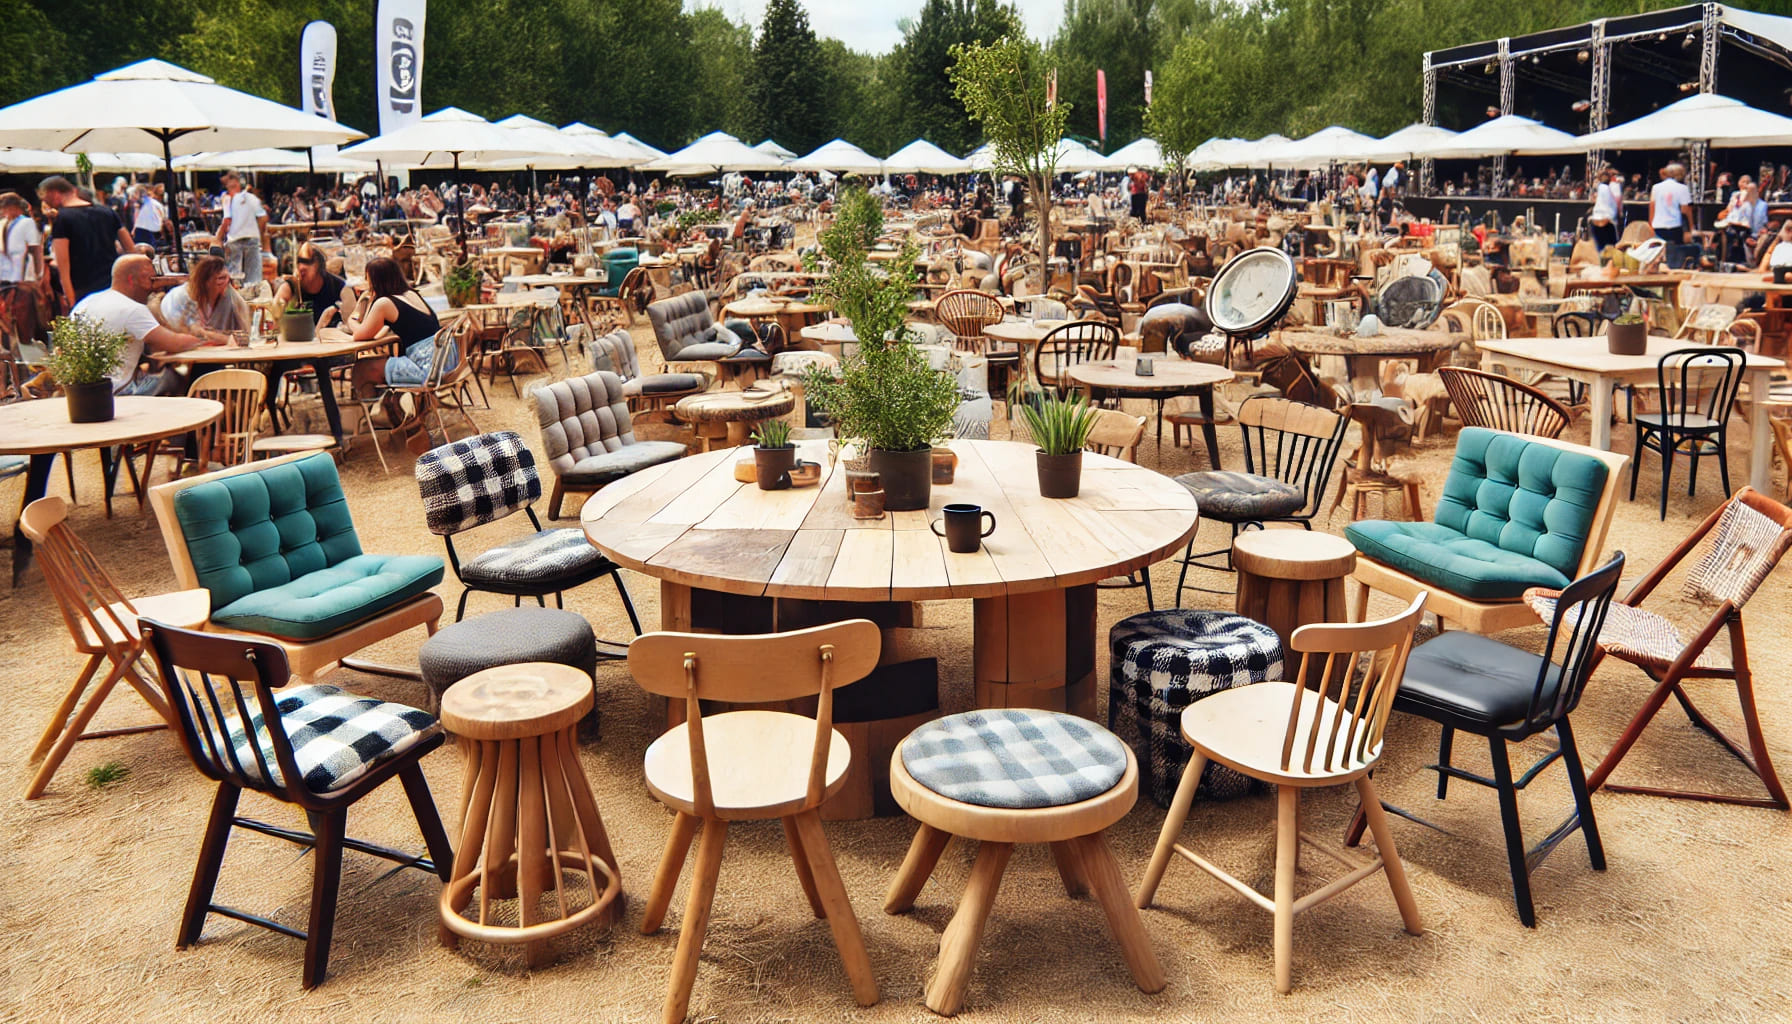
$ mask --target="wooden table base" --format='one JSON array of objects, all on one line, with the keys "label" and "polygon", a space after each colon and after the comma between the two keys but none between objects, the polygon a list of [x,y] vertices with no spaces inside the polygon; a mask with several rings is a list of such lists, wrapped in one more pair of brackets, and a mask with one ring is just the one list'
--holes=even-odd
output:
[{"label": "wooden table base", "polygon": [[974,701],[981,708],[1023,707],[1062,711],[1092,719],[1096,718],[1095,661],[1096,633],[1096,586],[1090,585],[974,600]]}]

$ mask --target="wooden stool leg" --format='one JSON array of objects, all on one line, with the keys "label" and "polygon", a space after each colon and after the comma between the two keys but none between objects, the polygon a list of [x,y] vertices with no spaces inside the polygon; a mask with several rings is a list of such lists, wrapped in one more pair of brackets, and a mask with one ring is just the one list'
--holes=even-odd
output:
[{"label": "wooden stool leg", "polygon": [[674,963],[665,999],[663,1018],[664,1024],[683,1024],[687,1015],[690,997],[711,910],[728,827],[727,822],[717,819],[705,820]]},{"label": "wooden stool leg", "polygon": [[483,861],[483,874],[481,886],[481,918],[486,918],[486,905],[490,899],[508,899],[516,896],[516,866],[510,858],[517,851],[519,746],[516,741],[499,741],[497,745],[496,778]]},{"label": "wooden stool leg", "polygon": [[696,816],[680,812],[676,816],[650,891],[640,928],[642,934],[650,935],[658,931],[663,921],[692,842],[698,822]]},{"label": "wooden stool leg", "polygon": [[1406,932],[1414,936],[1422,934],[1422,925],[1414,899],[1387,820],[1387,816],[1371,779],[1366,775],[1359,778],[1355,783],[1387,877],[1401,914]]},{"label": "wooden stool leg", "polygon": [[860,929],[820,822],[819,812],[813,808],[795,816],[795,823],[801,837],[803,850],[810,862],[816,889],[827,916],[837,949],[857,1001],[862,1006],[871,1006],[879,1000],[874,973],[866,951]]},{"label": "wooden stool leg", "polygon": [[1050,849],[1068,897],[1075,898],[1088,894],[1090,890],[1085,871],[1079,861],[1079,855],[1069,841],[1050,842]]},{"label": "wooden stool leg", "polygon": [[[517,845],[520,922],[525,929],[541,921],[540,903],[549,882],[550,864],[547,857],[548,831],[538,740],[531,736],[516,745],[520,748],[518,786],[518,826]],[[547,950],[545,941],[525,943],[528,965],[533,969],[546,963]]]},{"label": "wooden stool leg", "polygon": [[911,909],[919,893],[930,877],[943,851],[951,838],[950,834],[922,822],[887,894],[884,909],[887,914],[901,914]]},{"label": "wooden stool leg", "polygon": [[584,773],[579,767],[576,746],[576,727],[570,727],[558,733],[556,740],[561,765],[566,766],[565,778],[579,822],[591,851],[615,872],[620,880],[620,870],[599,810]]},{"label": "wooden stool leg", "polygon": [[1292,937],[1294,912],[1295,865],[1298,837],[1297,824],[1299,789],[1293,786],[1278,786],[1277,852],[1274,887],[1274,941],[1275,985],[1278,992],[1286,995],[1291,989]]},{"label": "wooden stool leg", "polygon": [[1136,906],[1141,910],[1150,906],[1184,826],[1196,791],[1208,759],[1197,750],[1192,755],[1172,800],[1151,860],[1136,897]]},{"label": "wooden stool leg", "polygon": [[1082,872],[1105,913],[1109,926],[1137,986],[1146,993],[1160,992],[1166,984],[1164,972],[1145,931],[1137,909],[1130,900],[1122,875],[1102,831],[1072,840]]},{"label": "wooden stool leg", "polygon": [[[453,895],[453,883],[473,873],[483,852],[496,781],[497,745],[494,741],[465,741],[463,745],[467,752],[467,762],[463,770],[467,775],[460,841],[454,855],[449,887],[444,888],[441,898],[441,914],[442,918],[461,912],[470,901],[471,890],[458,898]],[[438,928],[439,941],[447,948],[458,948],[459,937],[443,923]],[[482,908],[490,902],[482,886]],[[478,920],[485,924],[483,911]]]},{"label": "wooden stool leg", "polygon": [[955,1015],[961,1008],[986,921],[1012,850],[1012,844],[984,841],[980,845],[968,884],[955,913],[942,936],[939,962],[933,979],[927,987],[925,1003],[934,1012],[947,1016]]},{"label": "wooden stool leg", "polygon": [[801,887],[815,917],[822,918],[827,916],[816,890],[813,873],[793,816],[786,816],[780,819],[798,878]]}]

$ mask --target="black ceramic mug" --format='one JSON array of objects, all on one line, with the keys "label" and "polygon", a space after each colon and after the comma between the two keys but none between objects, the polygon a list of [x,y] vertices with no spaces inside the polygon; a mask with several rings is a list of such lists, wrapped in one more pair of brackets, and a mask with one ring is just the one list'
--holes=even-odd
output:
[{"label": "black ceramic mug", "polygon": [[[982,538],[989,536],[996,527],[995,515],[978,505],[965,503],[952,503],[943,506],[943,519],[933,521],[930,527],[937,536],[946,538],[949,551],[956,553],[973,553],[979,550]],[[981,526],[985,516],[989,521],[986,529]],[[944,533],[940,528],[943,521]]]}]

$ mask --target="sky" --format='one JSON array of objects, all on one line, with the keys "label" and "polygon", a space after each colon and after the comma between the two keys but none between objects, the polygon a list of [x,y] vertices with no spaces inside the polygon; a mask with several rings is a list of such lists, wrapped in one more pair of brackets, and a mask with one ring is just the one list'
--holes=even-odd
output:
[{"label": "sky", "polygon": [[[811,24],[818,36],[838,38],[853,50],[872,53],[885,53],[902,40],[897,23],[900,19],[916,17],[923,4],[921,0],[804,0]],[[1030,35],[1043,41],[1054,35],[1062,17],[1063,0],[1014,0]],[[734,20],[745,20],[757,30],[766,0],[686,0],[689,7],[708,6],[718,7]]]}]

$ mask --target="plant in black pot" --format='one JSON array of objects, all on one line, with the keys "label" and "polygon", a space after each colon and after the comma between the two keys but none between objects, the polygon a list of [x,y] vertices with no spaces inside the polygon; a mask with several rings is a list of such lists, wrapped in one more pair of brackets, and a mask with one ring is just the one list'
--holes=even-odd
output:
[{"label": "plant in black pot", "polygon": [[810,400],[830,417],[842,438],[856,440],[883,483],[886,509],[893,511],[926,509],[931,496],[933,442],[951,433],[960,398],[955,377],[932,368],[905,324],[915,288],[913,267],[917,251],[910,245],[884,268],[873,264],[866,255],[883,230],[881,202],[861,189],[852,188],[840,195],[835,222],[819,236],[823,260],[811,259],[811,269],[825,264],[828,274],[819,291],[838,314],[850,320],[860,346],[834,370],[815,366],[805,374],[804,389]]},{"label": "plant in black pot", "polygon": [[795,465],[796,449],[791,440],[791,427],[786,421],[774,419],[763,422],[752,436],[756,444],[754,455],[757,486],[763,490],[785,489],[791,485],[790,472]]},{"label": "plant in black pot", "polygon": [[1619,316],[1609,324],[1607,334],[1609,351],[1613,354],[1622,355],[1642,355],[1646,353],[1648,336],[1648,324],[1644,317],[1634,311]]},{"label": "plant in black pot", "polygon": [[125,333],[107,330],[102,324],[84,317],[69,316],[57,320],[51,327],[51,349],[47,362],[48,371],[66,393],[71,423],[105,422],[114,417],[113,384],[109,376],[117,367],[130,339]]},{"label": "plant in black pot", "polygon": [[282,342],[301,342],[312,341],[316,339],[315,321],[309,304],[302,302],[291,302],[282,311],[279,326],[279,337]]},{"label": "plant in black pot", "polygon": [[1048,398],[1018,407],[1020,414],[1038,447],[1036,458],[1040,494],[1047,498],[1074,498],[1079,492],[1083,447],[1095,423],[1097,411],[1080,398],[1067,400]]}]

